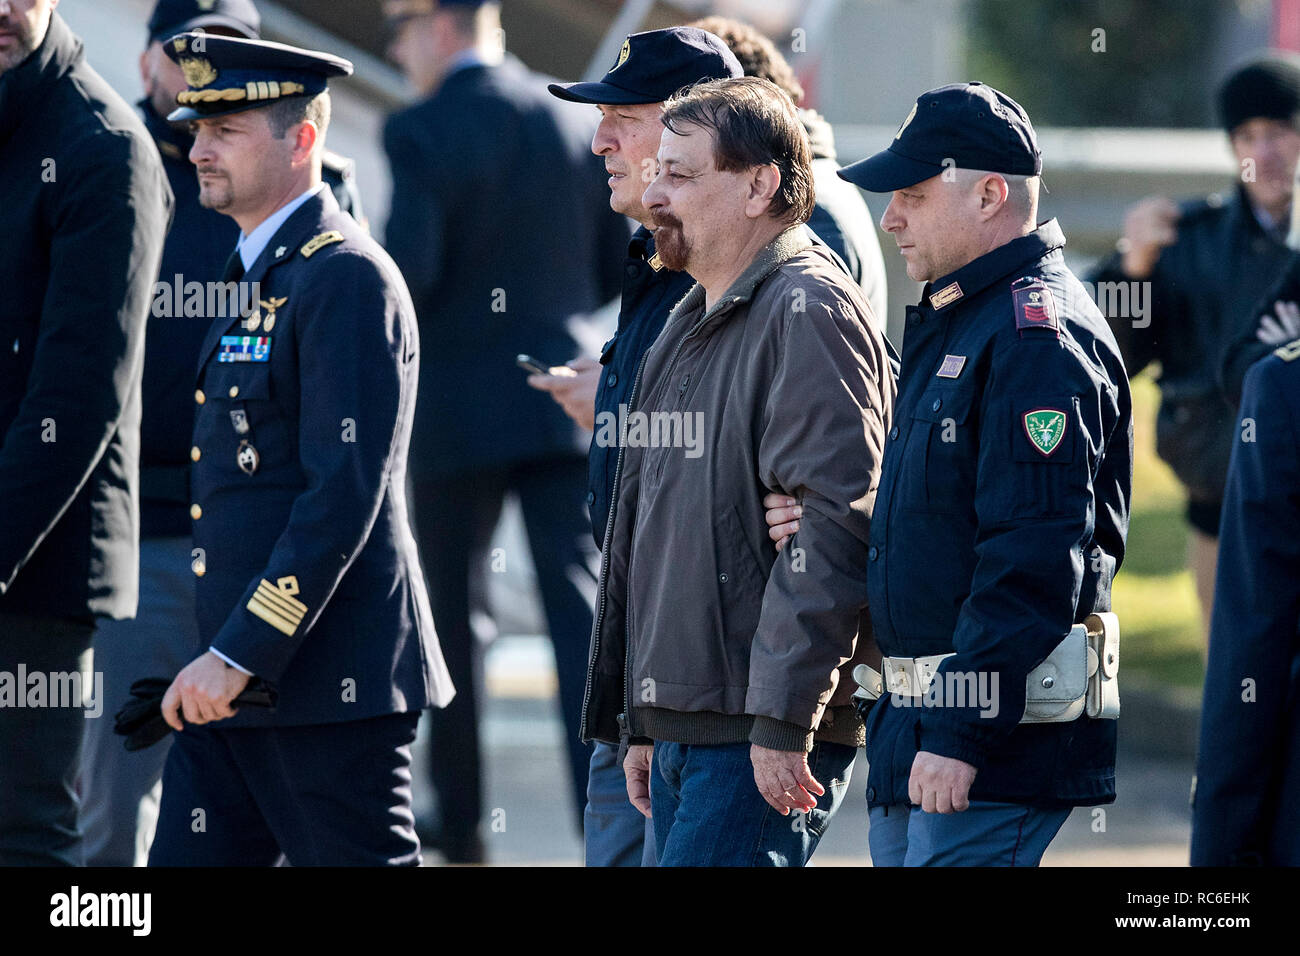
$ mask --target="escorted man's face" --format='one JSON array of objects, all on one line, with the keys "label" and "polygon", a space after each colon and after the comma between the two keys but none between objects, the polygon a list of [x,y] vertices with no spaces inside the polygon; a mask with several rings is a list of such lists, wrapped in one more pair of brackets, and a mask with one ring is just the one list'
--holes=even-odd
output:
[{"label": "escorted man's face", "polygon": [[714,134],[706,129],[686,125],[681,135],[663,128],[658,153],[658,174],[644,193],[643,201],[656,227],[655,242],[657,253],[669,269],[697,273],[691,263],[707,260],[710,251],[718,247],[718,242],[746,226],[745,204],[749,193],[749,172],[744,170],[727,172],[717,171],[713,154]]},{"label": "escorted man's face", "polygon": [[[1242,172],[1243,186],[1254,201],[1267,208],[1285,206],[1290,200],[1297,163],[1300,158],[1300,134],[1291,124],[1277,120],[1258,117],[1246,121],[1235,128],[1230,135],[1230,141]],[[1251,166],[1244,165],[1248,159]]]},{"label": "escorted man's face", "polygon": [[893,235],[900,252],[907,264],[907,275],[915,281],[924,282],[939,278],[969,262],[964,239],[975,224],[979,205],[977,200],[972,203],[971,191],[960,178],[956,181],[944,181],[941,174],[910,187],[895,191],[881,219],[881,227]]},{"label": "escorted man's face", "polygon": [[198,119],[190,127],[196,139],[188,157],[195,166],[200,188],[200,205],[233,216],[262,207],[275,189],[279,173],[289,166],[294,140],[292,134],[277,140],[272,134],[266,116],[259,108],[219,117]]},{"label": "escorted man's face", "polygon": [[41,44],[47,31],[51,13],[58,4],[58,0],[11,0],[0,9],[0,75],[19,65]]},{"label": "escorted man's face", "polygon": [[611,191],[610,204],[613,210],[650,226],[650,217],[641,200],[645,189],[654,178],[657,164],[656,156],[663,127],[660,121],[661,104],[639,104],[635,105],[599,105],[601,118],[592,140],[592,152],[604,158]]}]

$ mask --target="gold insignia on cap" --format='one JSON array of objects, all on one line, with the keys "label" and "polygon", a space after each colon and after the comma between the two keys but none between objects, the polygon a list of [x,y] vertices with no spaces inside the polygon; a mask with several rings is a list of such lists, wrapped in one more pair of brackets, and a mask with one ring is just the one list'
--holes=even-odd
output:
[{"label": "gold insignia on cap", "polygon": [[216,6],[216,0],[197,0],[197,5],[200,10],[204,12],[209,12]]},{"label": "gold insignia on cap", "polygon": [[321,248],[330,244],[345,241],[342,233],[336,230],[332,230],[320,234],[314,237],[301,247],[301,253],[305,258],[309,258]]},{"label": "gold insignia on cap", "polygon": [[274,586],[264,578],[246,606],[250,612],[286,635],[292,636],[305,617],[308,607],[294,596],[300,591],[296,576],[290,575],[278,579]]},{"label": "gold insignia on cap", "polygon": [[621,48],[615,67],[611,71],[616,70],[626,62],[630,53],[630,38],[625,40]]},{"label": "gold insignia on cap", "polygon": [[914,103],[913,107],[898,130],[894,138],[895,140],[899,139],[906,128],[915,117],[917,110],[917,104]]},{"label": "gold insignia on cap", "polygon": [[182,53],[186,51],[188,43],[187,37],[183,36],[178,36],[173,41],[174,50],[178,53]]},{"label": "gold insignia on cap", "polygon": [[207,59],[200,57],[181,57],[179,63],[188,85],[195,88],[202,88],[207,86],[217,79],[218,72]]}]

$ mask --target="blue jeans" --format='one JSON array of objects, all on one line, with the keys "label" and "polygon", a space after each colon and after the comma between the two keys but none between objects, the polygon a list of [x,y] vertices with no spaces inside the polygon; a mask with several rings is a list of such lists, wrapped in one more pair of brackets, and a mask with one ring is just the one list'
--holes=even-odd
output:
[{"label": "blue jeans", "polygon": [[617,762],[618,747],[596,741],[589,768],[587,794],[588,800],[584,814],[585,865],[591,867],[620,866],[655,866],[656,858],[652,824],[629,801],[623,769]]},{"label": "blue jeans", "polygon": [[972,800],[967,810],[949,814],[929,813],[910,805],[877,806],[870,809],[868,841],[874,866],[997,866],[1033,867],[1038,865],[1046,849],[1070,814],[1070,808],[1051,809],[1015,804]]},{"label": "blue jeans", "polygon": [[655,742],[650,776],[653,822],[660,866],[806,866],[848,788],[857,749],[833,743],[816,743],[807,758],[812,775],[826,789],[813,811],[782,816],[765,801],[754,782],[749,743],[705,746]]}]

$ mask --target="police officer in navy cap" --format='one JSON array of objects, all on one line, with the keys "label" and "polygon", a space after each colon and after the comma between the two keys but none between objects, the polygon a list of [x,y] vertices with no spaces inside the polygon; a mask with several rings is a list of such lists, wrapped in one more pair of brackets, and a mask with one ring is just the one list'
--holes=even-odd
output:
[{"label": "police officer in navy cap", "polygon": [[1296,824],[1296,808],[1300,801],[1300,628],[1300,343],[1297,339],[1255,364],[1247,373],[1227,481],[1204,696],[1193,801],[1191,860],[1193,866],[1300,866],[1300,828]]},{"label": "police officer in navy cap", "polygon": [[438,818],[427,830],[446,861],[468,863],[485,859],[482,757],[477,712],[478,649],[493,629],[486,601],[490,544],[507,492],[519,499],[554,653],[567,752],[565,789],[572,794],[574,825],[580,825],[591,753],[578,737],[599,556],[592,543],[585,497],[587,436],[549,398],[529,388],[515,358],[523,352],[552,367],[583,351],[574,328],[620,292],[629,221],[611,209],[601,161],[589,151],[595,115],[559,102],[547,93],[545,80],[501,47],[499,4],[477,0],[391,0],[384,5],[391,40],[388,52],[403,70],[419,99],[387,120],[383,138],[394,180],[386,244],[410,286],[426,345],[411,460],[416,526],[436,620],[459,697],[449,708],[430,714],[430,774],[437,798]]},{"label": "police officer in navy cap", "polygon": [[1109,803],[1115,798],[1117,623],[1109,616],[1111,584],[1124,552],[1130,502],[1132,422],[1127,377],[1113,336],[1100,313],[1063,260],[1064,237],[1056,221],[1036,222],[1041,158],[1030,119],[1013,99],[981,83],[964,83],[920,95],[887,149],[840,171],[844,178],[872,192],[893,192],[880,225],[894,236],[912,279],[925,282],[920,303],[907,309],[895,423],[888,434],[868,553],[867,582],[876,639],[883,653],[883,680],[862,676],[871,693],[880,693],[868,719],[870,846],[876,865],[1036,865],[1073,806]]},{"label": "police officer in navy cap", "polygon": [[[719,37],[695,27],[677,27],[628,35],[612,67],[600,82],[549,84],[550,92],[563,99],[597,106],[601,116],[590,149],[602,159],[609,175],[610,208],[640,223],[626,248],[619,317],[615,336],[603,345],[599,362],[584,357],[566,363],[575,374],[533,375],[528,383],[546,391],[582,426],[592,430],[597,416],[617,416],[620,405],[635,407],[637,372],[647,351],[662,329],[671,308],[695,283],[688,273],[667,268],[656,253],[651,217],[641,198],[656,167],[656,156],[663,128],[660,118],[662,103],[682,87],[701,81],[742,76],[742,67]],[[617,746],[596,741],[592,754],[584,822],[585,861],[588,866],[653,865],[655,853],[651,825],[629,801]],[[588,502],[595,541],[600,546],[613,516],[620,447],[596,441],[594,434],[588,456]]]},{"label": "police officer in navy cap", "polygon": [[[421,708],[444,705],[453,693],[437,641],[406,510],[405,473],[419,365],[418,331],[402,275],[381,248],[338,204],[321,179],[321,152],[329,118],[328,79],[353,72],[346,59],[267,42],[185,32],[165,44],[188,81],[169,120],[192,123],[201,204],[233,218],[241,230],[222,276],[238,290],[239,306],[214,317],[199,352],[190,489],[199,644],[162,699],[162,715],[177,732],[164,769],[162,805],[149,864],[270,865],[283,855],[292,864],[418,864],[419,850],[410,807],[410,749]],[[249,684],[276,690],[276,709],[230,706]],[[193,828],[193,808],[206,808],[206,829]]]},{"label": "police officer in navy cap", "polygon": [[[163,46],[169,37],[189,30],[256,39],[261,19],[252,0],[159,0],[148,23],[149,43],[139,60],[145,95],[137,106],[160,154],[177,205],[166,242],[146,334],[141,433],[141,520],[140,603],[135,620],[104,623],[95,640],[95,669],[103,675],[105,692],[113,707],[126,700],[131,683],[144,676],[172,677],[188,662],[198,638],[195,623],[189,509],[190,442],[194,416],[192,376],[208,323],[199,304],[206,296],[187,301],[186,292],[218,280],[240,228],[231,218],[201,206],[195,168],[187,156],[194,142],[186,124],[166,121],[187,81],[180,67],[167,56]],[[88,865],[128,865],[144,861],[157,812],[156,785],[160,779],[169,742],[142,751],[126,752],[108,720],[86,721],[81,768],[81,822]],[[352,174],[353,162],[326,151],[322,155],[322,173],[342,207],[361,220],[361,203]]]}]

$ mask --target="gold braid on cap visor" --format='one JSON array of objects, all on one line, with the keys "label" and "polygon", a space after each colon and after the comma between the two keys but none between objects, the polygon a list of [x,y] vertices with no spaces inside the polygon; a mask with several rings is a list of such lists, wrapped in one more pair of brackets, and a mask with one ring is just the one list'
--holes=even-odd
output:
[{"label": "gold braid on cap visor", "polygon": [[294,82],[260,81],[251,81],[242,88],[191,90],[182,91],[177,97],[177,104],[184,105],[230,101],[276,99],[282,97],[306,93],[303,84]]}]

